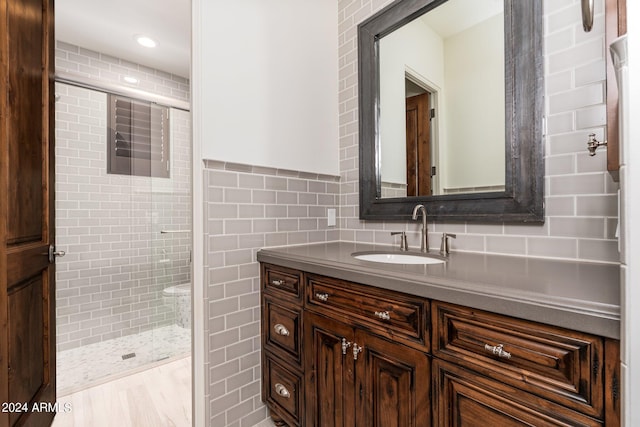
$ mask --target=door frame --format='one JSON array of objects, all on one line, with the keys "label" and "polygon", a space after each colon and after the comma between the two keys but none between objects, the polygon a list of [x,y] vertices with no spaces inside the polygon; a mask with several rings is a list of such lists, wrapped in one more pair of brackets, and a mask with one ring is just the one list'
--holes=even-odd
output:
[{"label": "door frame", "polygon": [[430,94],[430,108],[435,110],[436,114],[436,120],[431,120],[430,129],[430,138],[431,160],[432,165],[436,167],[436,175],[431,177],[431,187],[433,194],[442,194],[442,189],[440,177],[440,171],[443,170],[441,166],[442,162],[440,157],[441,153],[439,148],[440,142],[444,137],[441,133],[445,126],[440,125],[440,119],[444,117],[443,113],[442,90],[439,86],[410,67],[405,65],[405,79],[410,81],[418,86],[422,88]]}]

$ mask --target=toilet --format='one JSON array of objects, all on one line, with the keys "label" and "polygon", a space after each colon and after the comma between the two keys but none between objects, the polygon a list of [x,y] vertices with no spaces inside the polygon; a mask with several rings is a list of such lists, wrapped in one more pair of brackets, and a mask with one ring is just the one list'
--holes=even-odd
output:
[{"label": "toilet", "polygon": [[163,303],[174,311],[177,325],[183,328],[190,328],[191,324],[191,282],[168,287],[163,290]]}]

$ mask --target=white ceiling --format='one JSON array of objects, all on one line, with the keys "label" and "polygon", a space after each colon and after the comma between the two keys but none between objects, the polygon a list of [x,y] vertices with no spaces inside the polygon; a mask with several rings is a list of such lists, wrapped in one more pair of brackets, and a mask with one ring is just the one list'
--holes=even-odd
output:
[{"label": "white ceiling", "polygon": [[[55,31],[56,39],[102,53],[188,78],[190,73],[191,13],[191,0],[56,0],[55,8]],[[142,47],[135,41],[134,36],[142,34],[151,37],[157,42],[157,47],[151,49]]]},{"label": "white ceiling", "polygon": [[444,39],[445,39],[467,29],[491,17],[503,12],[503,0],[450,0],[425,14],[421,19],[433,30]]}]

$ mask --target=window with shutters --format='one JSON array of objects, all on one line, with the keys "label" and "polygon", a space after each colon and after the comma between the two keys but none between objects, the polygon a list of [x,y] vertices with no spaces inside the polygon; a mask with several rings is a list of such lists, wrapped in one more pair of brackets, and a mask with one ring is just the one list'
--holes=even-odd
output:
[{"label": "window with shutters", "polygon": [[111,174],[118,174],[168,178],[170,174],[169,149],[169,108],[160,105],[116,95],[110,94],[108,98],[109,106],[109,146],[107,171]]}]

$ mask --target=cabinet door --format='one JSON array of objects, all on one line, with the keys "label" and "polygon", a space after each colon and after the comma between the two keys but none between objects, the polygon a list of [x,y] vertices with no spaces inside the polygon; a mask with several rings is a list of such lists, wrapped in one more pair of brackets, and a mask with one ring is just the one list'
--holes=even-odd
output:
[{"label": "cabinet door", "polygon": [[350,347],[346,348],[343,355],[343,341],[350,346],[354,335],[353,328],[342,323],[325,317],[309,313],[304,313],[304,342],[305,354],[306,398],[305,412],[306,426],[330,427],[355,426],[354,381],[354,358]]},{"label": "cabinet door", "polygon": [[433,359],[434,381],[434,427],[474,427],[478,425],[508,427],[537,426],[541,427],[554,426],[601,426],[598,421],[586,416],[503,383],[450,363]]},{"label": "cabinet door", "polygon": [[430,377],[430,359],[425,353],[406,346],[388,341],[363,330],[357,330],[354,344],[363,349],[357,355],[356,370],[357,426],[400,427],[425,427],[431,425]]}]

